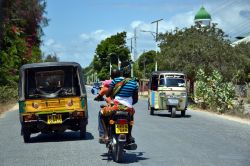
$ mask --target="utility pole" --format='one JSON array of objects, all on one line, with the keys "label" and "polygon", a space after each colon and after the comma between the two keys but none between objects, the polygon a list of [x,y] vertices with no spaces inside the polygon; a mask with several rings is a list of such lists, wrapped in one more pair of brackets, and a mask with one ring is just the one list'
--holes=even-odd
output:
[{"label": "utility pole", "polygon": [[134,77],[133,70],[133,64],[132,63],[134,62],[133,49],[133,39],[136,37],[133,37],[126,39],[131,41],[130,49],[131,55],[132,64],[131,62],[131,77]]},{"label": "utility pole", "polygon": [[[156,54],[157,56],[158,43],[157,45],[158,39],[158,22],[162,21],[164,19],[158,19],[160,20],[156,20],[150,23],[152,24],[156,23],[156,34],[155,38],[156,46],[155,45],[156,49],[155,47]],[[157,67],[157,62],[156,60],[155,67],[155,71],[157,71],[158,65]]]},{"label": "utility pole", "polygon": [[135,27],[134,32],[134,61],[138,58],[137,55],[137,30]]},{"label": "utility pole", "polygon": [[156,20],[150,23],[152,24],[156,23],[156,35],[155,39],[156,43],[158,40],[158,22],[162,21],[164,19],[158,19],[160,20]]}]

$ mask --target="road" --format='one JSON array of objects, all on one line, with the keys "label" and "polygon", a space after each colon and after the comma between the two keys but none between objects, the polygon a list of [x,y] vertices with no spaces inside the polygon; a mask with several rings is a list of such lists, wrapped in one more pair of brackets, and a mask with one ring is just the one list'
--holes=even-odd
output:
[{"label": "road", "polygon": [[[134,151],[127,151],[124,161],[124,164],[150,166],[157,166],[161,165],[168,166],[250,166],[250,125],[240,123],[222,119],[207,113],[199,112],[188,110],[186,117],[177,116],[177,118],[172,119],[166,111],[161,112],[154,116],[150,116],[147,110],[147,100],[141,98],[136,106],[135,124],[133,132],[138,148]],[[20,135],[20,127],[17,110],[6,113],[4,117],[0,118],[0,166],[78,166],[80,165],[85,166],[120,165],[112,161],[107,154],[107,150],[105,146],[98,143],[97,118],[100,103],[93,101],[94,96],[88,92],[89,123],[87,127],[87,136],[86,140],[79,140],[78,132],[74,132],[68,131],[62,134],[49,134],[51,135],[40,134],[32,135],[32,142],[27,144],[23,143],[23,139]]]}]

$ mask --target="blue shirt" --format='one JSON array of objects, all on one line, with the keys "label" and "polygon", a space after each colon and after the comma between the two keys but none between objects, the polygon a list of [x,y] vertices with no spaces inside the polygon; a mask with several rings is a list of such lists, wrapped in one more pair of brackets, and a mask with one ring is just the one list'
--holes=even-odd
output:
[{"label": "blue shirt", "polygon": [[[123,85],[119,91],[115,96],[124,97],[132,97],[134,92],[137,91],[138,91],[138,87],[137,82],[133,79],[129,80],[125,85]],[[123,77],[117,77],[119,78],[114,78],[111,83],[110,86],[112,88],[114,88],[116,84],[120,82],[126,78]]]}]

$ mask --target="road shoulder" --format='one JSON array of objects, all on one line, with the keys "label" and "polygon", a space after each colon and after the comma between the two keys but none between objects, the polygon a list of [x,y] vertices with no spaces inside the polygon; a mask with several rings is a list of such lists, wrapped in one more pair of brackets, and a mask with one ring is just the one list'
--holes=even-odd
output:
[{"label": "road shoulder", "polygon": [[246,119],[230,115],[223,114],[219,114],[214,112],[209,111],[196,108],[191,108],[190,110],[197,112],[204,112],[210,115],[212,115],[219,118],[226,119],[232,121],[238,122],[244,124],[250,125],[250,119]]},{"label": "road shoulder", "polygon": [[18,108],[18,104],[16,103],[12,104],[8,104],[3,106],[0,106],[0,118],[4,118],[4,117],[6,113],[6,112],[11,111],[17,110]]}]

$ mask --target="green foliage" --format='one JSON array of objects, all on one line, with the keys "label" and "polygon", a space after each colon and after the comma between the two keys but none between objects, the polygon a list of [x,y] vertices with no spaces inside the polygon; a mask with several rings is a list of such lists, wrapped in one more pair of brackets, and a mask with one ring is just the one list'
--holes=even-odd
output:
[{"label": "green foliage", "polygon": [[41,62],[42,57],[40,47],[42,31],[42,26],[47,26],[48,20],[44,16],[45,9],[46,5],[45,0],[40,0],[36,1],[32,0],[2,0],[0,7],[1,14],[0,23],[1,30],[0,35],[0,88],[1,86],[0,95],[1,101],[8,101],[8,100],[16,97],[17,92],[17,88],[11,88],[17,86],[19,69],[22,65],[28,63]]},{"label": "green foliage", "polygon": [[112,67],[117,67],[118,61],[118,57],[121,62],[123,62],[128,61],[130,58],[129,53],[130,53],[127,47],[125,46],[126,42],[126,32],[120,32],[122,33],[117,33],[117,34],[105,39],[106,40],[101,41],[98,45],[96,49],[96,54],[94,55],[93,64],[94,70],[97,72],[98,76],[99,79],[104,80],[109,78],[110,62],[112,65]]},{"label": "green foliage", "polygon": [[154,50],[150,50],[152,51],[145,52],[139,57],[137,61],[137,65],[134,67],[135,75],[138,78],[149,78],[151,74],[155,69],[155,65],[156,53]]},{"label": "green foliage", "polygon": [[17,100],[18,94],[17,86],[0,86],[0,104],[3,103],[10,103]]},{"label": "green foliage", "polygon": [[196,87],[195,96],[196,98],[203,108],[207,108],[214,109],[222,113],[228,110],[233,108],[233,100],[235,96],[235,91],[232,82],[224,82],[222,75],[216,70],[213,71],[211,75],[206,75],[204,71],[205,70],[200,69],[197,73],[196,79],[197,79],[196,83]]},{"label": "green foliage", "polygon": [[159,70],[170,70],[181,71],[185,72],[190,80],[194,81],[195,79],[196,72],[199,69],[203,69],[207,73],[211,73],[215,70],[218,70],[223,76],[225,80],[231,81],[232,77],[238,73],[244,72],[245,68],[245,59],[242,54],[238,54],[234,47],[231,46],[229,41],[224,39],[226,36],[222,30],[217,28],[214,23],[211,27],[207,27],[199,28],[194,26],[180,30],[176,29],[176,30],[172,32],[168,32],[160,35],[160,42],[161,54],[157,57],[157,61],[159,65]]}]

